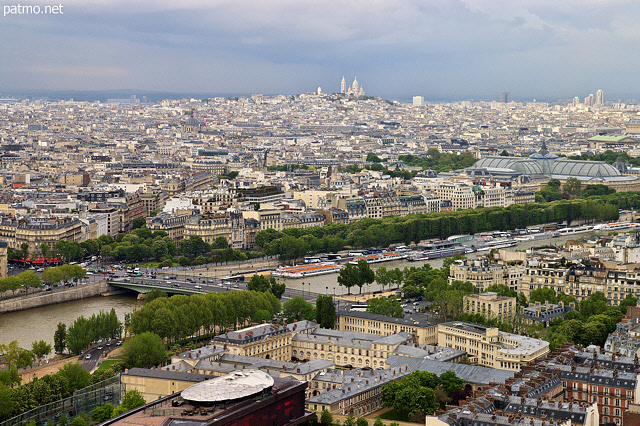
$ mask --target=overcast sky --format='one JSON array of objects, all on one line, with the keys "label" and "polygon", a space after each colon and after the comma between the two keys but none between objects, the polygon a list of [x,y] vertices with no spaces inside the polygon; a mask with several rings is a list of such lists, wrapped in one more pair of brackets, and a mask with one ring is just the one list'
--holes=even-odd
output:
[{"label": "overcast sky", "polygon": [[[640,63],[640,1],[591,0],[344,0],[295,0],[171,0],[82,0],[62,1],[63,15],[0,15],[0,91],[43,89],[73,90],[139,89],[156,91],[214,93],[307,93],[321,86],[324,92],[337,92],[343,74],[350,85],[355,75],[369,95],[392,96],[415,95],[434,96],[497,97],[500,91],[509,91],[514,98],[537,97],[541,98],[584,97],[599,90],[620,96],[638,94],[637,82]],[[45,0],[23,4],[54,5]]]}]

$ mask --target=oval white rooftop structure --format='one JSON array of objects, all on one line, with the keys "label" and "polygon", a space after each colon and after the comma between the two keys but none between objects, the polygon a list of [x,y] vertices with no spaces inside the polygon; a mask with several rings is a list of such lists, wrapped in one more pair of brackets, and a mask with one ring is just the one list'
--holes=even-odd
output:
[{"label": "oval white rooftop structure", "polygon": [[260,370],[244,370],[242,371],[235,371],[227,375],[204,381],[196,384],[188,388],[181,392],[182,398],[188,401],[207,403],[212,403],[239,399],[253,395],[258,393],[274,385],[274,379],[270,375]]}]

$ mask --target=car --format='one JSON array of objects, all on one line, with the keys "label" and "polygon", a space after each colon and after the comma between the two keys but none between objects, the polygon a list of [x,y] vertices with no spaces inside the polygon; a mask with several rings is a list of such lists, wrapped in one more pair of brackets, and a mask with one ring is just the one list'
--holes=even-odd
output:
[{"label": "car", "polygon": [[223,287],[225,286],[221,283],[219,283],[218,285],[219,287]]},{"label": "car", "polygon": [[91,354],[90,353],[86,355],[85,358],[86,359],[88,360],[91,359]]},{"label": "car", "polygon": [[30,268],[29,266],[29,270],[36,270],[36,267],[35,266],[31,266]]},{"label": "car", "polygon": [[174,283],[173,286],[176,287],[180,287],[180,284],[178,283]]},{"label": "car", "polygon": [[103,349],[103,346],[100,346],[96,349],[101,350]]},{"label": "car", "polygon": [[38,272],[42,272],[46,269],[42,268],[39,268],[35,271]]},{"label": "car", "polygon": [[233,288],[239,288],[239,285],[238,284],[234,284]]},{"label": "car", "polygon": [[112,343],[110,340],[108,343],[107,341],[107,346],[111,346],[112,344]]},{"label": "car", "polygon": [[194,286],[195,289],[199,289],[203,288],[199,285]]},{"label": "car", "polygon": [[87,275],[93,275],[95,274],[91,271],[87,271],[86,274]]}]

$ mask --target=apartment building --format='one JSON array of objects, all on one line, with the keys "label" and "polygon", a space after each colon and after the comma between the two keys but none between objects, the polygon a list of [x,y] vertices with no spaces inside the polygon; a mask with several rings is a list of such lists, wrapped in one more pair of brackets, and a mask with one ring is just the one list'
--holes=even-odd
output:
[{"label": "apartment building", "polygon": [[502,322],[511,321],[515,315],[517,303],[515,297],[501,296],[494,292],[485,292],[480,294],[471,294],[463,296],[463,312],[470,314],[481,314],[488,318],[495,318]]},{"label": "apartment building", "polygon": [[242,212],[244,218],[249,218],[254,219],[258,221],[260,225],[260,230],[273,229],[277,231],[282,231],[282,220],[281,222],[282,211],[274,209],[265,209],[256,211],[252,210]]},{"label": "apartment building", "polygon": [[526,297],[530,298],[530,292],[539,288],[551,288],[558,292],[563,292],[576,298],[578,302],[588,298],[595,292],[603,292],[607,298],[609,306],[618,306],[629,292],[636,296],[640,296],[640,271],[621,269],[613,269],[580,265],[573,265],[566,267],[561,267],[555,262],[542,262],[534,266],[527,266],[522,277],[521,288]]},{"label": "apartment building", "polygon": [[341,367],[350,365],[357,368],[376,368],[383,367],[387,359],[398,347],[407,343],[413,344],[415,339],[412,334],[405,332],[384,336],[319,328],[310,333],[299,333],[293,336],[291,353],[294,358],[311,360],[316,359],[321,359],[332,362]]},{"label": "apartment building", "polygon": [[185,238],[185,226],[187,223],[193,216],[188,214],[178,215],[173,215],[169,213],[163,212],[154,217],[147,218],[147,228],[153,231],[160,230],[165,231],[175,244],[178,245],[181,239]]},{"label": "apartment building", "polygon": [[474,192],[476,196],[476,206],[491,207],[505,207],[505,189],[499,186],[489,187],[491,186],[480,186],[478,187],[473,187]]},{"label": "apartment building", "polygon": [[231,245],[232,236],[231,221],[228,213],[224,213],[222,214],[208,215],[204,217],[199,216],[190,218],[185,221],[183,226],[184,232],[184,238],[188,238],[192,236],[200,236],[205,243],[212,244],[218,237],[224,237]]},{"label": "apartment building", "polygon": [[317,327],[316,323],[305,321],[282,326],[273,324],[263,324],[247,328],[237,331],[232,331],[213,338],[214,342],[218,345],[223,345],[224,349],[229,351],[230,354],[243,356],[254,357],[283,361],[290,361],[292,357],[292,337],[298,333],[305,333]]},{"label": "apartment building", "polygon": [[395,318],[366,312],[350,311],[340,311],[337,316],[337,329],[343,331],[363,333],[374,335],[387,336],[402,332],[413,334],[416,343],[420,344],[437,345],[437,322],[426,320],[415,321],[410,319],[400,318]]},{"label": "apartment building", "polygon": [[442,183],[436,187],[436,193],[441,200],[450,200],[452,204],[452,210],[476,208],[476,195],[473,190],[472,186],[464,183],[448,183]]},{"label": "apartment building", "polygon": [[460,322],[438,323],[438,345],[465,351],[470,362],[483,366],[513,371],[520,371],[521,367],[527,363],[545,356],[549,351],[549,343],[545,341],[509,333],[500,332],[497,328],[490,328],[478,325]]},{"label": "apartment building", "polygon": [[481,258],[457,260],[451,265],[450,270],[449,283],[456,281],[470,282],[481,291],[484,291],[493,284],[503,284],[516,291],[519,289],[522,272],[524,268],[519,266],[511,266],[500,264],[490,262],[487,258],[481,257]]},{"label": "apartment building", "polygon": [[88,216],[95,214],[102,214],[106,215],[107,219],[107,229],[106,233],[111,236],[115,238],[120,231],[120,218],[121,218],[119,210],[117,207],[108,205],[97,205],[97,206],[90,208]]}]

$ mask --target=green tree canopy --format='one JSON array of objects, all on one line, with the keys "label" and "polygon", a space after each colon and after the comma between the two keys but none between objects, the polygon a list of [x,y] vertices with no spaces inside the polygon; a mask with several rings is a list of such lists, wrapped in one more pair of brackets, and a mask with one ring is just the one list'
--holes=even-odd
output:
[{"label": "green tree canopy", "polygon": [[149,368],[156,365],[164,364],[168,359],[165,348],[161,338],[157,334],[150,332],[145,332],[134,337],[125,342],[123,346],[123,356],[122,354],[123,365],[127,368],[132,368],[136,367],[143,368]]}]

